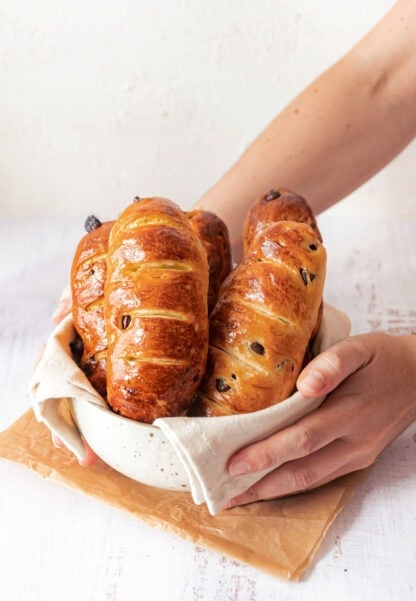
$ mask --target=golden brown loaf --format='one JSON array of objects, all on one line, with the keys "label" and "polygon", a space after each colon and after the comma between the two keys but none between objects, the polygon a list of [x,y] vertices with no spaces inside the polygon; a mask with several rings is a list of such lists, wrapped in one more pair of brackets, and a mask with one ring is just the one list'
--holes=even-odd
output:
[{"label": "golden brown loaf", "polygon": [[113,409],[126,417],[150,423],[159,417],[177,415],[187,410],[196,392],[205,369],[208,341],[207,295],[208,291],[208,268],[205,250],[190,224],[189,220],[176,204],[164,198],[145,198],[128,206],[116,221],[110,237],[105,301],[105,315],[108,339],[108,356],[107,360],[108,386],[107,400]]},{"label": "golden brown loaf", "polygon": [[104,287],[107,269],[106,264],[109,235],[114,222],[108,222],[101,224],[99,220],[91,215],[86,222],[86,226],[90,231],[82,238],[77,247],[74,257],[71,270],[71,287],[73,303],[72,315],[75,329],[82,343],[77,340],[72,349],[78,352],[81,367],[96,390],[105,398],[106,394],[106,363],[107,341],[103,310],[104,296]]},{"label": "golden brown loaf", "polygon": [[200,239],[205,249],[207,255],[209,274],[208,303],[208,312],[210,313],[214,307],[218,297],[219,288],[232,267],[232,261],[228,230],[224,222],[215,214],[207,211],[199,210],[196,210],[186,213],[194,230]]},{"label": "golden brown loaf", "polygon": [[326,266],[326,253],[318,235],[309,225],[290,221],[282,221],[270,226],[254,240],[239,266],[231,273],[221,287],[219,299],[210,319],[210,344],[206,372],[197,404],[192,410],[194,415],[219,415],[250,412],[265,408],[286,398],[292,393],[313,331],[317,322],[322,298]]},{"label": "golden brown loaf", "polygon": [[318,226],[312,211],[305,199],[291,191],[284,188],[280,188],[276,190],[271,190],[256,201],[252,206],[246,217],[243,228],[243,254],[246,253],[251,243],[258,234],[262,232],[272,223],[282,221],[291,221],[308,223],[317,234],[320,241],[323,241]]},{"label": "golden brown loaf", "polygon": [[[278,188],[277,190],[273,189],[258,199],[252,206],[246,217],[243,227],[243,249],[246,253],[250,245],[257,235],[262,232],[271,224],[281,221],[293,221],[309,224],[317,234],[320,241],[322,242],[322,237],[312,210],[304,198],[285,188]],[[323,310],[323,300],[319,309],[318,316],[314,331],[311,337],[311,341],[316,335],[320,326]],[[308,359],[308,353],[305,357],[305,364]]]}]

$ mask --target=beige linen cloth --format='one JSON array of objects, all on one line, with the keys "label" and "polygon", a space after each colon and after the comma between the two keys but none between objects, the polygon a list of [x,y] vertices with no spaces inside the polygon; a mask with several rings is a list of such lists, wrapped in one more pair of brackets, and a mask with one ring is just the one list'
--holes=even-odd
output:
[{"label": "beige linen cloth", "polygon": [[[229,457],[243,446],[259,440],[295,422],[318,407],[322,402],[324,397],[308,399],[296,391],[290,398],[270,408],[250,414],[211,418],[194,418],[182,417],[157,419],[153,424],[160,428],[171,443],[173,453],[177,453],[187,472],[193,500],[197,505],[205,502],[211,515],[217,514],[231,498],[241,493],[267,474],[269,470],[231,477],[226,468]],[[92,387],[86,377],[72,359],[69,344],[74,336],[72,319],[69,315],[52,333],[47,342],[44,354],[33,375],[29,390],[36,418],[61,438],[70,451],[80,459],[84,457],[85,451],[80,434],[75,424],[69,424],[61,415],[59,406],[62,399],[75,397],[108,408],[107,404]],[[350,334],[350,323],[347,317],[329,304],[325,304],[321,327],[313,348],[315,355]]]}]

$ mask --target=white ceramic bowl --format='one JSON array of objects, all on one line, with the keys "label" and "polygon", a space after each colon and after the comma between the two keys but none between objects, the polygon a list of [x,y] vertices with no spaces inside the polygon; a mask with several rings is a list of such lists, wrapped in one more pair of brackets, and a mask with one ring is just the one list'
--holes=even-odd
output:
[{"label": "white ceramic bowl", "polygon": [[78,428],[94,452],[106,463],[119,472],[139,482],[159,488],[182,491],[189,490],[189,481],[184,467],[162,431],[157,427],[125,418],[111,411],[89,402],[72,399],[72,413]]}]

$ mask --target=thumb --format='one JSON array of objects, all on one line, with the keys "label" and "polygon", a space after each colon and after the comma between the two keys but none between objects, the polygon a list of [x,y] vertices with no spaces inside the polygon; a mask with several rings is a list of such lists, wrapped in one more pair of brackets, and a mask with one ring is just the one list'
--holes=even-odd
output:
[{"label": "thumb", "polygon": [[307,397],[314,397],[329,393],[333,390],[344,380],[350,375],[368,363],[370,359],[370,352],[367,346],[361,340],[361,336],[353,336],[341,340],[315,357],[302,371],[297,380],[297,387],[299,391]]}]

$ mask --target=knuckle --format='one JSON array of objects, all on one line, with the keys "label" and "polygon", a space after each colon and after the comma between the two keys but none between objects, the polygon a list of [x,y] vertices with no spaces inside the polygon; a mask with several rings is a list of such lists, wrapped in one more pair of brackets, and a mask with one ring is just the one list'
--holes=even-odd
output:
[{"label": "knuckle", "polygon": [[270,468],[276,467],[277,463],[276,457],[271,448],[264,448],[261,453],[258,453],[257,457],[252,460],[251,462],[253,466],[257,471]]},{"label": "knuckle", "polygon": [[360,456],[357,458],[357,462],[359,465],[358,469],[364,469],[372,466],[377,460],[378,453],[371,447],[361,451]]},{"label": "knuckle", "polygon": [[342,372],[342,357],[336,349],[328,349],[326,353],[321,356],[322,368],[326,368],[326,371],[337,373]]},{"label": "knuckle", "polygon": [[295,441],[295,450],[299,456],[304,456],[309,454],[317,449],[318,435],[314,429],[309,427],[301,430]]},{"label": "knuckle", "polygon": [[[347,346],[349,359],[346,356],[346,363],[351,362],[351,357],[355,357],[355,370],[367,364],[370,361],[374,351],[374,346],[376,349],[379,345],[376,337],[379,333],[374,332],[364,335],[357,335],[347,338],[345,342]],[[382,337],[385,334],[381,333]]]},{"label": "knuckle", "polygon": [[365,469],[370,467],[375,463],[376,459],[376,457],[367,456],[369,457],[364,457],[360,462],[359,466],[355,469]]},{"label": "knuckle", "polygon": [[307,466],[300,466],[295,469],[293,473],[293,477],[294,485],[296,490],[301,491],[306,490],[310,488],[317,482],[317,478],[315,473],[313,469]]},{"label": "knuckle", "polygon": [[358,357],[364,357],[367,353],[367,349],[365,341],[359,336],[351,336],[341,341],[323,353],[321,357],[322,364],[322,368],[327,374],[341,375],[347,370],[351,355]]},{"label": "knuckle", "polygon": [[346,341],[351,349],[352,349],[355,355],[361,356],[365,356],[367,353],[367,345],[364,338],[360,336],[351,336]]},{"label": "knuckle", "polygon": [[350,451],[350,463],[351,467],[355,470],[365,469],[372,466],[376,461],[378,457],[382,447],[380,448],[376,445],[374,440],[369,440],[367,441],[360,441],[360,444],[356,444],[354,448]]},{"label": "knuckle", "polygon": [[260,491],[258,489],[257,485],[253,485],[247,492],[246,490],[246,497],[247,501],[245,502],[253,502],[258,501],[261,497]]},{"label": "knuckle", "polygon": [[228,504],[229,507],[233,507],[247,504],[255,502],[260,499],[260,493],[256,487],[257,486],[253,486],[248,489],[241,494],[237,496],[230,500]]}]

